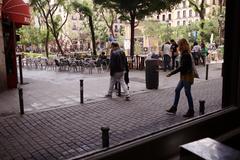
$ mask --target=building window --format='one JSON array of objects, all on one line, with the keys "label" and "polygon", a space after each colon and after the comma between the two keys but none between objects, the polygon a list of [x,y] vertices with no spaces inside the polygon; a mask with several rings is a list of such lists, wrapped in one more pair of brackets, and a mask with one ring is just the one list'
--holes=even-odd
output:
[{"label": "building window", "polygon": [[183,1],[182,4],[183,4],[183,8],[186,8],[186,1]]},{"label": "building window", "polygon": [[74,14],[72,17],[72,20],[77,20],[77,18]]},{"label": "building window", "polygon": [[159,20],[159,15],[157,15],[157,19]]},{"label": "building window", "polygon": [[120,31],[118,29],[118,26],[116,24],[114,27],[114,31],[116,32]]},{"label": "building window", "polygon": [[213,5],[216,5],[216,1],[214,0],[212,2]]},{"label": "building window", "polygon": [[186,18],[186,10],[184,10],[183,13],[183,18]]},{"label": "building window", "polygon": [[72,30],[77,30],[77,28],[76,24],[73,24]]},{"label": "building window", "polygon": [[189,17],[192,17],[192,10],[189,10]]},{"label": "building window", "polygon": [[177,21],[177,26],[181,25],[180,24],[180,21]]},{"label": "building window", "polygon": [[177,18],[180,19],[180,11],[178,11],[177,14]]},{"label": "building window", "polygon": [[168,14],[168,20],[171,20],[171,14]]},{"label": "building window", "polygon": [[80,13],[79,20],[84,20],[84,16],[81,14]]},{"label": "building window", "polygon": [[162,15],[162,21],[165,21],[165,15]]},{"label": "building window", "polygon": [[198,17],[198,12],[195,11],[195,17]]},{"label": "building window", "polygon": [[183,24],[184,25],[186,25],[186,21],[184,19]]}]

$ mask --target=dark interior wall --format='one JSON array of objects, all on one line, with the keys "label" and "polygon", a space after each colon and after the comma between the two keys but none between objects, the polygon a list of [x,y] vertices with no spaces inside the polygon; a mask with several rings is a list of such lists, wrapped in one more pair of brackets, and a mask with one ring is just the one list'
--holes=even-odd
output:
[{"label": "dark interior wall", "polygon": [[223,107],[233,106],[237,106],[240,107],[240,54],[240,22],[239,18],[240,14],[240,1],[238,0],[227,0],[226,3],[226,11],[225,32],[225,44],[224,61],[223,76],[224,74],[223,85],[223,96],[222,101]]},{"label": "dark interior wall", "polygon": [[15,51],[16,45],[16,29],[15,24],[7,20],[3,20],[3,24],[2,22],[3,28],[3,34],[4,44],[5,60],[6,64],[7,80],[8,89],[17,88],[17,82],[18,84],[17,76],[17,72],[16,55],[16,49]]},{"label": "dark interior wall", "polygon": [[4,46],[3,36],[2,27],[2,21],[0,18],[0,92],[1,92],[7,89],[7,84],[6,69],[5,56],[4,49],[3,45]]}]

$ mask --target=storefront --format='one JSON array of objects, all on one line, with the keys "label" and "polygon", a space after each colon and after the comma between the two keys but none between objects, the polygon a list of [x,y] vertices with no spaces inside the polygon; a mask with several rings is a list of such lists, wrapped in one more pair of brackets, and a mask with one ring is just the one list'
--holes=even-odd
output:
[{"label": "storefront", "polygon": [[5,67],[0,62],[1,68],[5,68],[6,73],[0,71],[1,77],[5,77],[6,81],[6,87],[3,86],[2,88],[9,88],[7,89],[16,88],[17,86],[18,81],[17,74],[16,53],[16,30],[22,26],[23,25],[29,25],[30,23],[30,19],[29,6],[22,0],[2,0],[0,1],[1,5],[1,14],[2,32],[0,29],[0,36],[2,33],[2,36],[0,40],[1,46],[5,46],[0,49],[4,52],[4,56],[0,55],[0,59],[2,62],[4,58],[5,60]]}]

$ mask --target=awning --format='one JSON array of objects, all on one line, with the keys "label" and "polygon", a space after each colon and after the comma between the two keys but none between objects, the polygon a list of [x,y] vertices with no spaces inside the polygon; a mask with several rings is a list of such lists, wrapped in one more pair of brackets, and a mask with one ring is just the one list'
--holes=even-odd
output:
[{"label": "awning", "polygon": [[29,6],[22,0],[3,0],[2,13],[2,17],[5,19],[9,19],[7,20],[17,23],[15,24],[25,25],[29,25],[30,23],[30,15]]}]

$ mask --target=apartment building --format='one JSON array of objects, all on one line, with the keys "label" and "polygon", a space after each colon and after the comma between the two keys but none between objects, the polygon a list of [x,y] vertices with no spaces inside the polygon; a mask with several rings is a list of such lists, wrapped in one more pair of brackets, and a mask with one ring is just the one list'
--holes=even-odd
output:
[{"label": "apartment building", "polygon": [[[154,15],[149,18],[149,19],[159,21],[167,24],[170,26],[181,26],[191,24],[192,22],[196,22],[200,20],[199,14],[198,14],[190,4],[188,0],[183,0],[183,1],[171,10],[172,11],[167,11],[162,13],[158,15]],[[205,10],[207,16],[218,3],[218,1],[216,0],[206,0],[206,6]],[[201,0],[197,0],[197,3],[200,4],[201,2]]]}]

